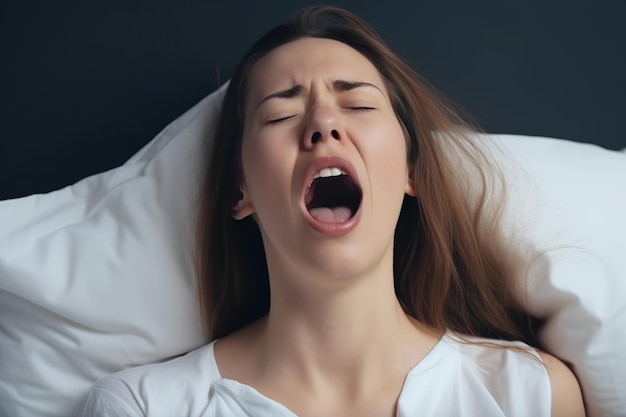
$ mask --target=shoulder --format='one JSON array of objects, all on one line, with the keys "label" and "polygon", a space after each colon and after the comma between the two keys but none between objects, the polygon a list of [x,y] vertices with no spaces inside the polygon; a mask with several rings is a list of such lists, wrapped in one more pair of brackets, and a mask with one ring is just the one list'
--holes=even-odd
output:
[{"label": "shoulder", "polygon": [[97,382],[90,390],[83,404],[81,417],[98,417],[102,416],[131,417],[147,415],[147,409],[177,408],[188,410],[188,415],[194,415],[190,407],[203,406],[195,403],[194,398],[206,398],[211,386],[220,376],[215,364],[213,349],[213,343],[181,356],[164,362],[140,366],[121,371],[104,378]]},{"label": "shoulder", "polygon": [[517,341],[506,341],[453,334],[452,336],[447,338],[449,344],[465,368],[469,369],[489,381],[495,381],[498,386],[502,384],[512,386],[517,384],[530,383],[537,387],[543,386],[549,394],[549,381],[548,374],[537,351],[528,345]]},{"label": "shoulder", "polygon": [[118,381],[106,377],[101,384],[100,382],[90,389],[82,405],[79,417],[137,417],[144,416],[143,412],[132,396],[132,392],[128,390],[121,384],[117,384]]},{"label": "shoulder", "polygon": [[584,405],[580,388],[577,380],[572,371],[561,361],[555,357],[549,354],[541,352],[540,355],[547,369],[551,385],[552,399],[552,417],[572,417],[585,416]]},{"label": "shoulder", "polygon": [[510,375],[513,381],[522,376],[530,378],[543,379],[548,385],[549,381],[548,375],[538,352],[530,346],[522,342],[516,341],[509,341],[477,337],[448,332],[445,337],[451,350],[455,351],[458,357],[462,358],[464,364],[470,367],[481,369],[485,375],[495,374],[500,376],[505,375]]},{"label": "shoulder", "polygon": [[576,417],[585,415],[584,406],[580,387],[572,371],[561,361],[552,355],[538,351],[523,343],[454,335],[448,338],[452,347],[463,360],[464,366],[477,372],[486,384],[501,392],[510,392],[512,396],[516,392],[523,392],[525,386],[535,391],[534,395],[541,396],[546,399],[546,404],[551,404],[551,417]]},{"label": "shoulder", "polygon": [[448,331],[434,349],[409,374],[405,382],[405,392],[398,404],[402,412],[398,416],[423,415],[487,416],[532,417],[551,417],[551,392],[549,375],[538,353],[530,347],[522,343],[487,339],[462,335]]},{"label": "shoulder", "polygon": [[551,398],[551,392],[549,375],[537,351],[531,347],[521,342],[497,340],[448,333],[446,339],[449,349],[455,353],[456,361],[456,372],[462,381],[462,389],[474,393],[481,393],[481,404],[492,402],[507,416],[550,416]]}]

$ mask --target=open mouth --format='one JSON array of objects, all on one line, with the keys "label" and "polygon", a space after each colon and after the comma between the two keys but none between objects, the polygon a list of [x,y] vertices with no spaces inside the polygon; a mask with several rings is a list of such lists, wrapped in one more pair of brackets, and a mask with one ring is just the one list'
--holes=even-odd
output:
[{"label": "open mouth", "polygon": [[321,223],[343,223],[354,217],[360,205],[362,197],[362,192],[356,183],[342,169],[335,167],[321,169],[314,177],[305,194],[305,201],[306,207],[311,216]]}]

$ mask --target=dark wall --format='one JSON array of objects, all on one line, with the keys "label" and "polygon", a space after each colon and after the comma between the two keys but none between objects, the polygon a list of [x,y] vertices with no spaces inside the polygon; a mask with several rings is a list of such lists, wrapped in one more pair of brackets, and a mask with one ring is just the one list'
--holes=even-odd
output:
[{"label": "dark wall", "polygon": [[[4,0],[0,5],[0,199],[50,191],[121,164],[167,124],[228,78],[238,58],[259,35],[311,1],[144,1],[110,2]],[[626,112],[626,27],[623,23],[626,7],[622,1],[603,2],[581,1],[423,0],[405,4],[399,1],[369,2],[355,0],[332,2],[364,17],[388,40],[389,44],[429,81],[463,107],[489,132],[550,136],[595,143],[614,150],[626,146],[623,124]]]}]

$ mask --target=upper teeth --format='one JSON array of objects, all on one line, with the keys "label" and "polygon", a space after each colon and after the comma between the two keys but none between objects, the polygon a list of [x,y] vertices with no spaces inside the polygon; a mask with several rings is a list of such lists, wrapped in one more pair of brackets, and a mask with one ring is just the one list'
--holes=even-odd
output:
[{"label": "upper teeth", "polygon": [[335,167],[330,167],[328,168],[324,168],[322,169],[314,175],[313,179],[315,179],[321,177],[329,177],[334,176],[347,175],[346,172],[339,168]]}]

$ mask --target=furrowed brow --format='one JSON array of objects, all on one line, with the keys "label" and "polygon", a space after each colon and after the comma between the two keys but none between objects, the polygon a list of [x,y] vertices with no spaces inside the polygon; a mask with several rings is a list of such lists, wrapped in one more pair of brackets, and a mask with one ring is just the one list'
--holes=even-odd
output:
[{"label": "furrowed brow", "polygon": [[279,91],[271,94],[265,97],[261,100],[257,106],[258,108],[262,104],[268,100],[275,98],[281,98],[286,99],[296,97],[302,93],[303,88],[300,84],[295,86],[288,89]]}]

